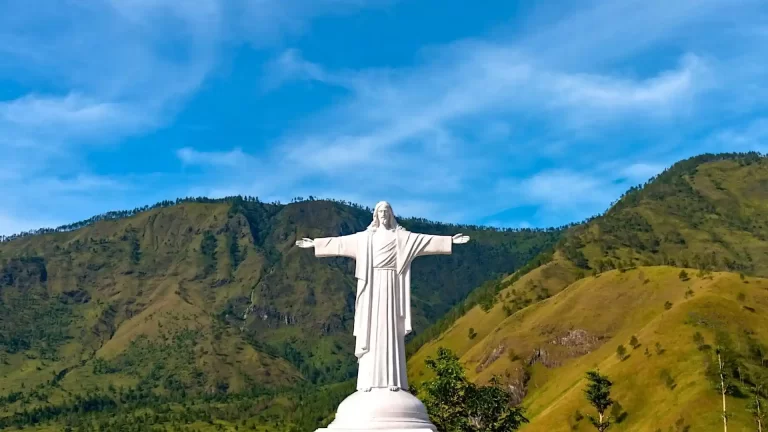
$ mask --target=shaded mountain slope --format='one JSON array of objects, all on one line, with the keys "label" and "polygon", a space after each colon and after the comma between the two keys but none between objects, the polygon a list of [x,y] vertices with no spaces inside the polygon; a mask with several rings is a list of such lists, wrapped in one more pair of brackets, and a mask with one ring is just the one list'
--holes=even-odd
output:
[{"label": "shaded mountain slope", "polygon": [[[230,393],[256,387],[290,386],[301,381],[330,382],[346,379],[356,372],[351,337],[353,288],[352,259],[316,259],[311,252],[294,247],[296,238],[349,234],[366,227],[372,214],[365,208],[328,201],[306,201],[285,205],[261,203],[253,199],[236,198],[227,200],[201,200],[161,206],[126,217],[97,221],[74,230],[25,236],[0,243],[0,379],[0,395],[23,394],[11,403],[0,404],[7,413],[25,405],[66,400],[73,395],[113,386],[148,388],[174,397],[200,393]],[[414,327],[418,333],[483,281],[509,273],[555,243],[560,230],[506,231],[435,223],[417,218],[400,221],[407,228],[433,234],[468,233],[474,240],[449,256],[421,258],[413,267]]]}]

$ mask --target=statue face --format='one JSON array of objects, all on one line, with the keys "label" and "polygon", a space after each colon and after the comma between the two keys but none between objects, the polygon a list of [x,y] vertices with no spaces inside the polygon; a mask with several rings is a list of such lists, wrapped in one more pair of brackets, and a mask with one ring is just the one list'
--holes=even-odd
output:
[{"label": "statue face", "polygon": [[377,210],[377,214],[376,216],[379,220],[380,224],[386,227],[388,227],[389,223],[390,209],[386,206],[382,206]]}]

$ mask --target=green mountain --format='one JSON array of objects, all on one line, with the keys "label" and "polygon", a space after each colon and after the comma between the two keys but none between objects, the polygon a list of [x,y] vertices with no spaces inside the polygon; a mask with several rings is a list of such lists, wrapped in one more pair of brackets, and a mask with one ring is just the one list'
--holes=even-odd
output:
[{"label": "green mountain", "polygon": [[[354,389],[351,334],[353,281],[351,259],[316,259],[311,252],[292,247],[296,238],[346,234],[366,227],[371,210],[343,203],[312,200],[282,205],[237,198],[225,200],[188,200],[125,213],[113,213],[59,230],[12,238],[0,244],[0,426],[26,425],[45,430],[208,430],[312,431],[329,420],[337,404]],[[566,229],[508,231],[441,224],[418,219],[400,221],[409,229],[436,234],[468,233],[475,239],[449,256],[423,258],[413,266],[415,336],[409,340],[409,376],[416,387],[431,377],[423,362],[443,345],[458,354],[471,379],[482,384],[497,376],[532,420],[522,430],[591,430],[586,416],[595,413],[584,398],[585,372],[597,368],[614,382],[613,431],[652,431],[713,430],[722,426],[722,396],[717,389],[721,374],[726,386],[727,417],[732,430],[754,430],[749,404],[768,373],[768,159],[757,153],[704,155],[679,162],[645,184],[631,189],[603,214]]]},{"label": "green mountain", "polygon": [[[613,394],[620,403],[611,431],[644,431],[713,430],[722,426],[722,396],[717,389],[720,372],[716,352],[722,353],[727,412],[733,430],[756,430],[748,409],[757,388],[764,399],[768,385],[768,278],[768,158],[757,153],[705,155],[679,162],[641,187],[632,188],[604,214],[569,229],[555,247],[518,272],[484,287],[485,300],[464,307],[463,313],[424,332],[436,337],[423,343],[409,359],[409,376],[417,384],[431,378],[423,363],[443,345],[458,354],[472,380],[483,383],[498,375],[522,405],[532,421],[521,430],[593,430],[585,416],[595,413],[584,398],[585,372],[596,367],[614,381]],[[617,354],[619,344],[625,348],[624,356]]]},{"label": "green mountain", "polygon": [[637,264],[676,265],[684,267],[706,268],[768,276],[768,173],[766,157],[756,153],[741,154],[707,154],[679,162],[641,187],[632,188],[604,215],[586,224],[574,227],[564,239],[560,248],[577,266],[598,271]]},{"label": "green mountain", "polygon": [[[364,229],[370,222],[372,210],[344,203],[311,199],[284,205],[237,197],[223,200],[198,199],[164,203],[130,212],[115,212],[63,228],[5,238],[0,247],[0,424],[31,424],[97,409],[127,409],[130,400],[141,400],[145,404],[186,404],[183,412],[196,412],[186,420],[206,418],[207,401],[198,413],[191,402],[207,398],[259,397],[282,389],[343,381],[355,375],[352,333],[354,286],[352,259],[317,259],[311,252],[294,247],[296,238],[341,235]],[[484,281],[510,273],[556,242],[562,230],[503,230],[436,223],[421,219],[400,220],[406,228],[432,234],[468,233],[474,240],[449,256],[424,257],[414,264],[412,278],[415,333],[422,331]],[[274,407],[278,413],[293,409]]]}]

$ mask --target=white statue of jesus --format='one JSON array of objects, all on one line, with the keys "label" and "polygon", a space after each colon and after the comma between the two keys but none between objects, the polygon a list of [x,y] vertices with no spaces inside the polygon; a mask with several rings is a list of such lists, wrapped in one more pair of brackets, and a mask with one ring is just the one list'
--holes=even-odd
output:
[{"label": "white statue of jesus", "polygon": [[314,247],[316,257],[344,256],[356,259],[355,276],[358,280],[356,297],[353,335],[356,339],[355,352],[359,365],[357,383],[357,389],[368,393],[373,388],[387,388],[393,391],[408,390],[404,336],[411,332],[410,283],[410,267],[413,259],[419,256],[437,254],[451,254],[453,244],[464,244],[470,237],[459,234],[452,236],[429,235],[409,232],[397,224],[390,204],[382,200],[374,209],[373,220],[366,230],[346,236],[297,240],[296,245],[303,248]]}]

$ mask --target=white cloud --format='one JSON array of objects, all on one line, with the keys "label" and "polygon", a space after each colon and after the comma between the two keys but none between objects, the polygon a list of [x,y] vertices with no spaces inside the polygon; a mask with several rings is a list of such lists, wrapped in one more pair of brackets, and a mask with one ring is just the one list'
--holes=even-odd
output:
[{"label": "white cloud", "polygon": [[[717,46],[688,35],[712,35],[710,26],[728,16],[746,16],[760,4],[753,0],[738,0],[741,9],[736,11],[723,1],[706,0],[698,4],[630,1],[618,2],[596,1],[568,16],[545,20],[514,39],[506,37],[462,40],[440,46],[425,48],[411,67],[366,69],[332,69],[306,58],[297,49],[286,49],[270,63],[263,84],[271,89],[289,80],[308,80],[347,90],[345,99],[287,131],[271,154],[258,157],[262,163],[281,172],[272,187],[261,183],[259,190],[271,196],[282,190],[303,191],[283,195],[322,195],[317,191],[331,187],[370,203],[395,192],[418,202],[466,202],[462,217],[474,219],[511,205],[499,200],[497,184],[515,185],[512,205],[533,204],[580,219],[602,210],[630,186],[640,183],[663,169],[657,161],[674,161],[670,154],[681,150],[664,146],[689,128],[710,117],[723,99],[730,100],[740,92],[729,79],[738,70],[748,83],[766,69],[758,64],[749,75],[737,66],[745,64]],[[675,53],[674,61],[665,60],[646,68],[637,68],[632,58],[658,46]],[[544,159],[568,165],[569,169],[546,169],[536,174],[525,174]],[[737,38],[738,45],[749,59],[761,46]],[[450,211],[444,203],[423,209],[430,216]],[[648,149],[640,151],[645,135],[666,134],[665,141],[654,137]],[[528,130],[545,131],[533,138]],[[725,31],[737,28],[721,22]],[[488,125],[478,134],[478,125]]]},{"label": "white cloud", "polygon": [[389,74],[379,71],[360,71],[353,77],[346,71],[336,75],[315,64],[299,58],[296,52],[285,53],[275,64],[286,68],[276,73],[280,80],[290,77],[317,80],[348,87],[354,93],[348,101],[321,115],[326,126],[288,136],[281,154],[287,153],[293,163],[311,162],[307,168],[328,171],[342,169],[362,163],[375,164],[400,145],[423,146],[436,142],[434,131],[452,134],[450,126],[484,115],[513,115],[525,113],[545,117],[555,110],[560,119],[568,118],[584,127],[599,121],[627,119],[622,114],[644,114],[659,118],[675,118],[684,114],[675,106],[692,100],[705,67],[695,57],[685,56],[680,69],[668,70],[648,79],[634,79],[588,74],[570,74],[538,68],[534,59],[521,58],[514,49],[495,44],[473,42],[453,45],[445,49],[442,59],[408,71]]},{"label": "white cloud", "polygon": [[496,192],[507,197],[518,205],[536,205],[551,208],[603,204],[616,197],[616,186],[610,186],[610,179],[602,179],[586,173],[573,172],[565,169],[543,171],[526,178],[519,180],[504,179],[499,181],[496,187]]},{"label": "white cloud", "polygon": [[[41,221],[32,216],[52,211],[59,215],[64,208],[77,208],[76,214],[83,218],[107,210],[116,203],[118,207],[138,205],[126,192],[150,180],[102,177],[90,174],[85,145],[116,145],[127,137],[145,134],[170,124],[178,112],[220,63],[223,49],[247,42],[258,48],[266,48],[306,29],[307,21],[322,14],[350,12],[372,6],[386,6],[390,1],[322,0],[309,3],[292,0],[209,0],[183,1],[158,0],[96,0],[84,2],[68,2],[60,8],[26,2],[4,2],[0,22],[0,78],[31,92],[10,95],[6,100],[0,100],[0,166],[5,209],[4,226],[11,230],[27,225],[11,221],[24,219]],[[254,161],[241,151],[205,153],[183,148],[177,155],[189,164],[224,167],[247,166]],[[119,198],[94,200],[86,197],[120,189]],[[149,199],[146,192],[141,201]]]},{"label": "white cloud", "polygon": [[0,212],[0,235],[7,235],[45,227],[52,228],[73,221],[61,219],[63,207],[75,208],[82,220],[105,210],[93,209],[94,198],[103,203],[112,203],[122,195],[136,191],[130,180],[97,175],[81,172],[72,176],[48,176],[44,174],[32,178],[16,175],[9,179],[0,179],[0,196],[4,196],[4,205]]},{"label": "white cloud", "polygon": [[270,44],[279,44],[286,35],[296,35],[306,31],[311,20],[317,16],[326,15],[347,15],[365,8],[386,7],[396,2],[396,0],[314,0],[310,1],[302,0],[235,0],[227,3],[228,11],[233,18],[230,23],[233,31],[246,38],[255,46],[260,47]]},{"label": "white cloud", "polygon": [[656,175],[661,173],[666,167],[665,165],[644,163],[634,163],[627,166],[621,170],[622,175],[626,176],[632,182],[644,182]]},{"label": "white cloud", "polygon": [[750,151],[757,151],[763,153],[768,153],[768,118],[757,118],[752,120],[745,126],[738,128],[730,128],[715,132],[709,139],[707,144],[714,147],[715,151],[733,151],[737,152]]},{"label": "white cloud", "polygon": [[80,138],[108,133],[117,133],[140,129],[152,124],[152,119],[145,117],[144,114],[123,103],[98,101],[76,93],[70,93],[63,97],[47,97],[34,94],[28,94],[12,101],[0,102],[0,128],[7,133],[19,135],[23,137],[55,136],[59,139]]},{"label": "white cloud", "polygon": [[643,80],[636,80],[618,77],[576,74],[572,75],[563,74],[551,76],[550,81],[543,84],[552,86],[552,94],[557,104],[568,105],[582,109],[586,108],[612,110],[631,109],[645,109],[657,114],[660,109],[665,110],[670,106],[686,100],[698,87],[702,87],[706,71],[706,67],[700,59],[693,55],[688,55],[683,58],[679,69],[665,71],[656,76]]},{"label": "white cloud", "polygon": [[[367,70],[334,72],[302,58],[297,51],[287,51],[272,64],[272,75],[267,78],[270,85],[288,79],[309,79],[347,88],[351,95],[346,101],[320,114],[303,128],[286,135],[272,155],[263,159],[267,165],[290,167],[280,185],[298,185],[310,178],[319,178],[349,187],[372,199],[395,187],[404,194],[426,200],[435,200],[467,192],[472,179],[499,174],[500,145],[508,145],[513,130],[521,129],[514,117],[525,115],[569,121],[555,126],[555,130],[568,130],[578,123],[583,127],[602,122],[616,122],[641,114],[661,122],[686,114],[672,109],[696,96],[697,78],[704,76],[702,63],[691,56],[684,57],[679,69],[665,70],[650,78],[631,78],[606,75],[569,73],[539,68],[535,58],[523,58],[515,48],[496,43],[471,41],[443,47],[431,61],[407,70]],[[461,136],[460,127],[485,116],[508,118],[503,122],[493,123],[479,144]],[[594,187],[597,193],[577,199],[606,203],[614,196],[581,178],[582,182],[566,186]],[[531,179],[531,185],[543,190],[546,176]],[[567,149],[569,139],[560,137],[553,140],[562,150]],[[472,191],[473,201],[488,199],[486,194]],[[512,153],[529,150],[517,145]],[[563,198],[552,195],[552,201]],[[565,186],[569,179],[561,178]]]},{"label": "white cloud", "polygon": [[[12,79],[37,90],[0,103],[0,148],[6,156],[20,164],[37,168],[30,175],[44,170],[48,176],[66,173],[81,163],[79,146],[89,143],[115,143],[129,136],[150,131],[167,123],[187,96],[197,89],[214,63],[214,49],[218,39],[215,22],[205,5],[213,2],[195,2],[196,7],[174,6],[169,2],[119,2],[95,1],[68,3],[67,7],[48,8],[26,2],[11,2],[0,18],[0,50],[9,53],[0,64],[0,78]],[[185,57],[173,58],[162,53],[167,44],[174,44],[187,53]]]},{"label": "white cloud", "polygon": [[[0,79],[24,76],[25,84],[48,83],[39,91],[0,102],[0,149],[8,156],[1,164],[25,167],[4,173],[5,189],[17,199],[31,192],[29,175],[71,181],[86,166],[77,148],[87,143],[113,142],[166,125],[218,65],[221,48],[246,41],[256,47],[288,47],[267,66],[263,85],[270,90],[290,80],[307,80],[345,90],[336,103],[297,124],[290,124],[269,153],[253,155],[238,147],[208,151],[186,146],[175,153],[184,165],[203,167],[204,178],[190,175],[189,190],[201,195],[253,194],[268,200],[333,191],[371,205],[384,196],[401,198],[400,208],[429,217],[475,219],[511,205],[532,205],[578,218],[603,209],[629,185],[648,179],[671,156],[688,150],[663,146],[706,134],[710,127],[765,107],[768,67],[758,60],[768,53],[759,0],[672,2],[660,0],[591,1],[569,9],[560,5],[542,8],[507,37],[503,30],[485,38],[466,39],[422,49],[409,67],[352,69],[325,67],[322,58],[308,59],[286,42],[286,36],[302,34],[313,17],[389,5],[391,1],[335,0],[202,0],[194,2],[105,0],[73,3],[69,8],[41,8],[28,2],[13,3],[0,19]],[[724,148],[760,149],[764,129],[758,123],[752,127],[730,127],[711,141]],[[82,190],[101,190],[116,186],[82,180]],[[179,48],[183,55],[168,55],[169,47]],[[55,180],[39,184],[55,189]],[[542,215],[528,221],[540,226]]]},{"label": "white cloud", "polygon": [[48,220],[34,219],[25,216],[11,215],[0,210],[0,235],[10,235],[37,229],[44,227],[53,227],[60,226],[61,223]]},{"label": "white cloud", "polygon": [[185,147],[177,150],[177,157],[186,165],[197,165],[218,167],[223,168],[246,167],[250,164],[256,163],[256,160],[242,151],[239,147],[229,151],[212,151],[208,152],[195,150],[189,147]]},{"label": "white cloud", "polygon": [[[735,34],[749,22],[754,22],[760,1],[738,0],[738,10],[725,1],[706,0],[698,3],[651,1],[593,2],[562,19],[540,23],[513,39],[505,37],[465,40],[423,50],[415,66],[393,69],[331,70],[302,56],[297,50],[287,51],[271,66],[276,80],[305,79],[347,88],[350,97],[288,134],[271,159],[304,166],[296,175],[296,182],[309,175],[339,184],[340,179],[371,196],[386,192],[394,175],[403,182],[405,194],[435,201],[458,202],[469,195],[470,211],[492,213],[500,208],[530,203],[579,219],[602,211],[628,187],[645,181],[682,155],[686,157],[698,153],[685,142],[698,140],[701,129],[720,122],[725,109],[734,114],[749,104],[765,104],[754,90],[742,91],[759,82],[768,69],[755,60],[768,51],[753,35]],[[489,179],[506,180],[519,186],[520,202],[492,205],[499,200]],[[486,134],[465,134],[490,120],[507,125],[498,135],[489,130]],[[536,175],[525,174],[546,159],[568,166],[568,170],[545,170]],[[438,157],[433,150],[440,137],[434,131],[454,139]],[[437,165],[454,180],[450,189],[432,169]],[[367,170],[388,172],[360,187]],[[739,137],[749,149],[759,146],[753,139]],[[406,184],[423,185],[418,194],[410,192]],[[666,53],[650,60],[653,48]]]},{"label": "white cloud", "polygon": [[61,194],[72,193],[81,194],[99,192],[116,192],[125,191],[132,188],[131,183],[106,176],[93,175],[80,173],[70,178],[51,177],[53,178],[41,178],[34,181],[34,186],[51,194]]}]

